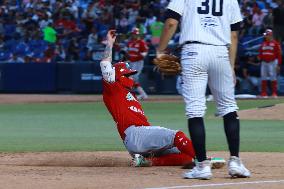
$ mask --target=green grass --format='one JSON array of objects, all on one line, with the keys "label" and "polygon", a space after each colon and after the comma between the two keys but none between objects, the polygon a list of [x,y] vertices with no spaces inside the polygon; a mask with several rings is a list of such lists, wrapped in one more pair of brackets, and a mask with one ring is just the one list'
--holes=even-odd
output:
[{"label": "green grass", "polygon": [[[110,150],[125,150],[112,118],[102,103],[53,103],[49,104],[22,104],[0,105],[0,152],[6,152],[46,151],[87,151]],[[284,152],[284,121],[253,121],[241,120],[241,151],[263,151]],[[174,129],[179,129],[188,134],[184,112],[184,104],[181,102],[176,103],[146,102],[142,104],[146,114],[153,125],[158,125]],[[215,108],[213,103],[208,103],[208,108],[206,117],[207,145],[209,150],[227,150],[227,147],[221,119],[213,117]],[[246,109],[280,103],[284,103],[284,99],[276,99],[274,100],[247,100],[239,101],[239,105],[240,109]]]}]

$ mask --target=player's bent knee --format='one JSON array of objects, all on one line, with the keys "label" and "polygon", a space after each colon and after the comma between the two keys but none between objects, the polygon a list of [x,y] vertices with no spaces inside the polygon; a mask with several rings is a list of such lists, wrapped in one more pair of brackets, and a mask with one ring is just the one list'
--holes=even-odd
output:
[{"label": "player's bent knee", "polygon": [[181,131],[178,131],[175,135],[174,142],[174,146],[176,146],[180,152],[184,153],[192,157],[196,156],[195,155],[195,154],[191,140]]},{"label": "player's bent knee", "polygon": [[236,105],[235,107],[231,107],[227,108],[218,109],[218,113],[217,111],[216,116],[221,117],[223,117],[228,114],[233,112],[237,112],[238,108]]}]

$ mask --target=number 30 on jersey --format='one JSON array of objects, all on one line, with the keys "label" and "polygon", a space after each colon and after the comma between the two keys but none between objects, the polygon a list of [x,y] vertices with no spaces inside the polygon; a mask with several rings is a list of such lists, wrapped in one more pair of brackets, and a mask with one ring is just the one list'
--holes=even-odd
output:
[{"label": "number 30 on jersey", "polygon": [[212,10],[211,13],[214,16],[222,16],[223,14],[223,0],[210,0],[213,1],[212,4],[212,8],[210,8],[209,2],[211,1],[209,0],[204,0],[201,4],[201,6],[197,8],[198,15],[199,14],[210,14],[210,9]]}]

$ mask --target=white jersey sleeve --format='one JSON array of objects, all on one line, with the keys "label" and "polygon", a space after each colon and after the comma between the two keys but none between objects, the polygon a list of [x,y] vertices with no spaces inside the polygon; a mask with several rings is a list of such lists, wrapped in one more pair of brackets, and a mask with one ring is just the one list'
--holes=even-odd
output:
[{"label": "white jersey sleeve", "polygon": [[231,4],[230,10],[232,14],[231,15],[231,24],[234,24],[242,21],[243,20],[242,17],[239,5],[237,0],[230,0],[232,1]]},{"label": "white jersey sleeve", "polygon": [[104,80],[111,83],[114,82],[115,82],[115,69],[109,61],[101,61],[100,64],[102,75]]},{"label": "white jersey sleeve", "polygon": [[167,8],[181,15],[183,15],[185,6],[185,0],[171,0]]}]

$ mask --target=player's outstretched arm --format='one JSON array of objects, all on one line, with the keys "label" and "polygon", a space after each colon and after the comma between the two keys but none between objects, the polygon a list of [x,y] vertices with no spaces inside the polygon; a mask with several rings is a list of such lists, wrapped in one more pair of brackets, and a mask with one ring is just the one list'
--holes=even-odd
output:
[{"label": "player's outstretched arm", "polygon": [[112,51],[113,45],[115,41],[116,37],[115,32],[115,30],[109,30],[107,34],[106,45],[105,52],[104,50],[102,61],[101,59],[100,65],[103,77],[104,80],[108,82],[115,82],[115,71],[111,64],[112,60]]},{"label": "player's outstretched arm", "polygon": [[157,57],[158,59],[160,55],[164,53],[164,52],[167,47],[170,40],[175,33],[179,22],[178,20],[172,18],[168,18],[165,22],[164,26],[160,40],[157,50]]}]

